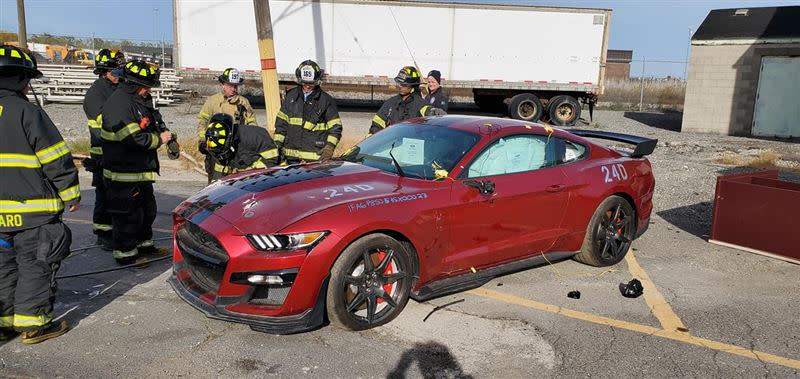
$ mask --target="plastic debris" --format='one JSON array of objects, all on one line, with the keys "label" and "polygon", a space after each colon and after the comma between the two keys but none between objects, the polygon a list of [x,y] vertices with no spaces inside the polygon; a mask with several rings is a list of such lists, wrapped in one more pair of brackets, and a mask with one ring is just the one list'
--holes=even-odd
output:
[{"label": "plastic debris", "polygon": [[429,317],[435,312],[439,310],[455,304],[457,304],[465,301],[465,299],[460,299],[452,302],[437,306],[427,314],[423,320],[423,322],[426,322]]},{"label": "plastic debris", "polygon": [[476,273],[477,271],[474,267],[470,267],[470,269],[472,273]]},{"label": "plastic debris", "polygon": [[643,294],[643,287],[641,282],[637,279],[633,279],[627,283],[620,283],[619,288],[621,293],[624,297],[631,298],[637,298]]},{"label": "plastic debris", "polygon": [[576,291],[578,290],[574,291],[570,291],[567,295],[567,297],[574,299],[580,299],[581,295],[580,291]]}]

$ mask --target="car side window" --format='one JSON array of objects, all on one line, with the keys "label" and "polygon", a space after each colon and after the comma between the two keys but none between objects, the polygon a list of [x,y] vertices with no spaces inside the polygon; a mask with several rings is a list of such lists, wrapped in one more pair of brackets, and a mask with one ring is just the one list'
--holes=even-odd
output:
[{"label": "car side window", "polygon": [[557,157],[552,148],[548,149],[548,144],[553,145],[553,141],[544,136],[527,134],[503,137],[494,142],[476,157],[469,167],[467,174],[467,178],[473,178],[498,175],[515,173],[535,170],[556,164],[562,157]]},{"label": "car side window", "polygon": [[565,163],[573,162],[583,157],[587,150],[585,146],[575,143],[571,141],[565,141],[565,151],[563,161]]}]

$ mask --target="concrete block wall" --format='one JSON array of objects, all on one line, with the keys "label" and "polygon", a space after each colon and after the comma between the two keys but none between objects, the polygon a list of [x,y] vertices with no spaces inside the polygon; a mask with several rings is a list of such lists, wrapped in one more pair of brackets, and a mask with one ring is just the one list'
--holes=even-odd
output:
[{"label": "concrete block wall", "polygon": [[747,136],[751,133],[762,56],[783,56],[800,54],[800,44],[763,44],[759,45],[692,45],[683,117],[682,131]]}]

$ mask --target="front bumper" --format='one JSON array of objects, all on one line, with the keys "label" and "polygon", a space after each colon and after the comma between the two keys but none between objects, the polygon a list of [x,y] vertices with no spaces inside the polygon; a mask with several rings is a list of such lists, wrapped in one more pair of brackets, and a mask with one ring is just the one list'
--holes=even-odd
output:
[{"label": "front bumper", "polygon": [[168,281],[180,298],[200,311],[210,318],[246,324],[253,330],[273,334],[290,334],[302,332],[314,329],[324,324],[325,296],[328,280],[325,280],[317,297],[317,301],[314,307],[296,315],[276,317],[250,315],[232,312],[225,309],[225,305],[236,304],[247,300],[236,297],[217,297],[213,304],[203,300],[181,282],[174,273]]}]

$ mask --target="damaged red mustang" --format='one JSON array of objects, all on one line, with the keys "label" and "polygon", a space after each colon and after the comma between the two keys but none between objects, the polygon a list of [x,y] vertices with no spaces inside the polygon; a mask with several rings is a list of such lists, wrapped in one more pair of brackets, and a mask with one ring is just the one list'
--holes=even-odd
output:
[{"label": "damaged red mustang", "polygon": [[[362,330],[388,323],[400,313],[410,297],[419,301],[479,286],[496,276],[570,257],[593,266],[614,265],[624,258],[632,242],[648,228],[655,182],[647,155],[653,152],[657,140],[622,134],[590,130],[563,130],[517,120],[462,116],[445,116],[415,119],[392,126],[367,139],[332,161],[244,172],[223,179],[186,200],[174,210],[174,272],[169,281],[180,297],[210,317],[248,324],[254,330],[278,334],[296,333],[317,327],[327,322],[352,330]],[[601,139],[633,146],[632,150],[616,150],[588,140]]]}]

